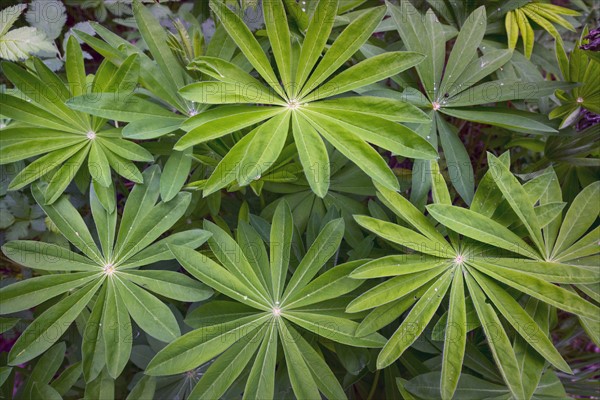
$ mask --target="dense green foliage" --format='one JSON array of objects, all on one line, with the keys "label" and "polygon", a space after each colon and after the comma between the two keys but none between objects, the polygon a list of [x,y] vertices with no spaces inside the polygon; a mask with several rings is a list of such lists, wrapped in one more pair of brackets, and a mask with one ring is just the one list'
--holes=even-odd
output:
[{"label": "dense green foliage", "polygon": [[[209,2],[87,1],[36,0],[0,10],[0,53],[3,84],[0,91],[0,215],[3,279],[0,289],[0,398],[15,399],[406,399],[546,399],[597,395],[600,339],[600,65],[596,2],[569,1],[569,8],[538,1],[485,2],[342,0],[213,0]],[[573,341],[582,341],[586,350],[571,353]],[[76,22],[64,34],[67,12]],[[97,22],[77,20],[85,12]]]}]

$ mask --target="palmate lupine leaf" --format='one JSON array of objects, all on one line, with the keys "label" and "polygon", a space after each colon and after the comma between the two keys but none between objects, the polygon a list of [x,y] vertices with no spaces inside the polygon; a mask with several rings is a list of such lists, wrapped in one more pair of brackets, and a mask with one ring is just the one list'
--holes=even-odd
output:
[{"label": "palmate lupine leaf", "polygon": [[[152,155],[139,145],[123,139],[120,128],[109,126],[106,119],[73,110],[63,104],[72,96],[94,96],[97,90],[105,90],[114,99],[132,90],[137,82],[140,62],[135,54],[124,61],[120,68],[101,68],[94,78],[91,86],[87,84],[81,49],[75,38],[70,38],[67,48],[66,70],[69,87],[37,58],[33,62],[35,74],[11,63],[4,63],[2,67],[5,74],[21,93],[27,94],[26,99],[7,94],[0,95],[3,114],[32,127],[21,126],[4,128],[0,145],[2,150],[0,160],[2,164],[37,156],[41,156],[21,171],[10,183],[10,190],[17,190],[39,179],[45,179],[48,183],[44,195],[44,202],[50,204],[57,200],[82,167],[91,175],[95,183],[112,191],[111,171],[141,184],[142,176],[133,162],[138,161],[153,161]],[[115,207],[103,200],[104,207],[111,210]]]},{"label": "palmate lupine leaf", "polygon": [[[442,114],[469,121],[498,126],[524,133],[542,134],[557,132],[554,128],[537,120],[534,113],[518,111],[499,106],[505,101],[524,99],[538,99],[552,94],[555,90],[568,87],[568,82],[529,82],[493,80],[477,85],[511,60],[512,54],[511,50],[495,50],[486,52],[481,57],[477,54],[486,30],[486,13],[484,7],[479,7],[467,18],[458,35],[449,57],[443,69],[444,58],[438,47],[443,39],[439,40],[431,33],[439,23],[429,14],[423,19],[413,17],[420,14],[408,0],[402,0],[399,7],[388,2],[388,8],[397,29],[408,51],[423,51],[428,57],[415,67],[425,90],[423,96],[431,106],[431,114],[434,120],[428,140],[434,145],[440,144],[445,156],[448,168],[452,171],[449,175],[452,183],[463,200],[470,204],[474,194],[473,172],[469,157],[453,126],[443,120]],[[480,107],[491,103],[497,103],[495,107]]]},{"label": "palmate lupine leaf", "polygon": [[293,221],[291,212],[286,202],[281,202],[275,212],[270,232],[271,253],[268,260],[259,258],[267,255],[261,236],[248,224],[242,223],[238,229],[238,245],[224,230],[207,221],[204,228],[213,233],[208,243],[218,263],[190,248],[173,245],[168,246],[177,259],[190,274],[231,299],[201,307],[188,316],[188,322],[199,328],[177,339],[158,353],[148,366],[147,373],[153,376],[177,374],[194,368],[216,357],[190,395],[190,399],[221,397],[255,357],[245,382],[244,398],[273,397],[276,368],[283,367],[277,362],[280,345],[283,349],[289,376],[295,396],[319,396],[319,391],[329,398],[346,398],[343,389],[317,350],[302,337],[296,327],[337,342],[360,347],[380,347],[384,338],[375,332],[360,338],[355,337],[354,332],[358,324],[352,320],[329,314],[326,301],[340,297],[356,289],[362,282],[349,278],[347,274],[365,262],[359,260],[336,266],[319,276],[318,272],[337,250],[342,238],[344,228],[342,219],[330,221],[315,240],[290,278],[288,269],[293,233]]},{"label": "palmate lupine leaf", "polygon": [[111,377],[116,379],[128,362],[131,350],[131,318],[147,333],[160,341],[170,342],[180,335],[179,327],[171,311],[155,294],[182,301],[204,301],[213,291],[200,283],[180,273],[168,271],[138,270],[143,266],[159,261],[172,259],[173,255],[168,249],[168,245],[196,248],[208,239],[210,232],[196,229],[177,233],[155,242],[165,232],[183,215],[191,200],[189,194],[181,193],[167,203],[157,203],[160,172],[156,165],[144,172],[144,183],[134,187],[126,204],[120,226],[117,233],[117,209],[109,212],[101,205],[93,188],[90,193],[91,208],[100,247],[97,245],[82,218],[65,196],[50,205],[44,203],[44,191],[37,184],[32,187],[34,197],[63,236],[83,254],[73,252],[67,248],[48,243],[28,241],[12,241],[2,247],[4,254],[13,261],[33,269],[61,272],[29,279],[4,287],[1,291],[1,308],[3,313],[11,313],[27,309],[62,295],[61,299],[37,317],[17,342],[9,356],[9,364],[16,365],[32,359],[48,349],[54,343],[44,336],[47,329],[60,329],[63,333],[87,306],[91,309],[82,345],[82,365],[86,382],[93,381],[106,366]]},{"label": "palmate lupine leaf", "polygon": [[[418,64],[422,59],[421,54],[409,52],[391,52],[363,61],[331,77],[366,41],[385,13],[385,8],[371,9],[352,22],[333,43],[325,55],[321,56],[331,31],[338,4],[337,0],[320,1],[310,21],[299,55],[291,51],[289,27],[285,21],[284,7],[281,0],[271,0],[263,3],[268,35],[278,70],[279,78],[257,40],[239,17],[220,1],[211,2],[211,7],[220,19],[223,26],[266,84],[254,78],[233,63],[211,57],[199,57],[189,65],[216,80],[193,83],[180,90],[181,95],[190,101],[213,104],[239,104],[218,107],[190,118],[181,127],[187,133],[177,142],[175,149],[180,150],[216,139],[241,129],[257,124],[261,124],[250,133],[254,137],[239,142],[231,151],[245,155],[229,161],[237,173],[226,180],[220,178],[218,186],[212,185],[205,189],[205,196],[231,183],[235,175],[239,185],[248,185],[254,178],[262,176],[277,159],[288,136],[291,124],[294,138],[298,142],[300,160],[306,170],[317,167],[327,175],[328,170],[319,166],[330,163],[324,148],[323,138],[356,164],[375,180],[390,188],[398,188],[397,181],[383,160],[367,143],[376,144],[404,156],[427,159],[436,157],[434,149],[416,133],[396,122],[425,122],[428,118],[417,108],[395,100],[357,97],[348,97],[326,101],[330,97],[345,94],[359,88],[387,78]],[[317,177],[309,171],[306,176],[313,191],[321,197],[327,194],[329,175]],[[380,112],[386,106],[396,112]]]},{"label": "palmate lupine leaf", "polygon": [[[466,288],[477,318],[483,327],[497,365],[507,386],[515,398],[530,398],[537,386],[543,369],[517,354],[511,343],[510,334],[503,329],[491,331],[492,326],[501,327],[500,314],[514,327],[522,349],[529,349],[558,369],[570,373],[570,369],[548,337],[548,331],[538,327],[536,317],[543,318],[543,314],[536,314],[524,309],[503,285],[530,296],[537,301],[578,315],[589,328],[599,323],[599,308],[577,294],[552,283],[579,285],[599,282],[600,276],[597,270],[582,263],[575,263],[572,258],[558,260],[544,242],[550,238],[534,220],[522,221],[536,211],[532,205],[542,197],[554,201],[561,199],[545,194],[551,188],[552,174],[523,187],[510,172],[505,164],[509,161],[507,157],[496,158],[490,155],[490,168],[475,195],[472,210],[450,205],[448,193],[442,187],[443,179],[435,162],[431,165],[434,203],[426,207],[431,216],[445,227],[451,242],[446,242],[431,222],[423,217],[414,206],[397,193],[378,184],[378,197],[401,219],[410,224],[409,228],[365,216],[355,216],[360,225],[385,239],[405,246],[421,254],[389,256],[363,264],[349,275],[356,279],[390,277],[351,302],[346,311],[351,312],[373,309],[357,330],[357,335],[370,333],[390,322],[414,304],[410,312],[382,350],[377,361],[378,369],[390,365],[420,336],[449,291],[449,308],[445,318],[444,350],[440,380],[440,394],[442,398],[452,398],[459,381],[466,342],[467,306]],[[598,214],[598,205],[589,201],[600,189],[596,182],[579,195],[567,216],[562,237],[569,237],[569,242],[557,245],[559,249],[570,245],[587,232]],[[504,203],[526,227],[520,237],[504,226],[513,223],[513,218],[503,219],[501,223],[491,219],[494,207],[485,215],[484,203],[496,204],[500,209]],[[521,376],[519,362],[527,363],[528,374]],[[581,255],[598,255],[597,246]],[[558,229],[552,228],[552,237],[561,237]],[[534,327],[536,332],[525,332],[524,326]],[[493,248],[509,250],[509,257]],[[581,211],[590,217],[583,221]]]}]

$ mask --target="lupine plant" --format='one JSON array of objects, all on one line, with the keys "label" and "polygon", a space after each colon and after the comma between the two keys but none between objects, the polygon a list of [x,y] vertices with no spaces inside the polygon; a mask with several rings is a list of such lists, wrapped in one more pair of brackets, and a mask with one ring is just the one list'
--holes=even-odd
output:
[{"label": "lupine plant", "polygon": [[21,400],[196,399],[405,399],[552,399],[597,397],[600,342],[600,152],[598,6],[590,0],[482,2],[338,0],[85,1],[9,1],[0,12],[0,261],[0,398]]}]

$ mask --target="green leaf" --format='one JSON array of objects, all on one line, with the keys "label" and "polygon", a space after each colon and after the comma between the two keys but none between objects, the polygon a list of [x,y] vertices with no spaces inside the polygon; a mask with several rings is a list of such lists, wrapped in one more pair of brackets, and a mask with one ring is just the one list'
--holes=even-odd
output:
[{"label": "green leaf", "polygon": [[99,240],[102,248],[103,254],[106,260],[111,260],[116,230],[117,216],[116,207],[112,212],[108,212],[101,203],[96,194],[93,184],[90,189],[90,203],[95,224]]},{"label": "green leaf", "polygon": [[39,185],[34,185],[32,188],[32,193],[35,199],[46,214],[56,226],[62,235],[70,242],[92,260],[100,265],[104,265],[104,261],[85,223],[79,213],[66,197],[62,197],[51,205],[45,204],[43,194]]},{"label": "green leaf", "polygon": [[[345,224],[343,218],[338,218],[327,223],[312,244],[296,269],[285,290],[281,303],[284,305],[286,300],[302,289],[310,282],[323,266],[338,250],[343,237]],[[288,235],[291,243],[291,232]],[[283,266],[287,269],[287,263]]]},{"label": "green leaf", "polygon": [[325,118],[320,114],[314,113],[307,115],[301,115],[306,118],[321,135],[347,158],[351,160],[368,175],[373,179],[381,183],[385,186],[393,190],[398,190],[398,180],[388,166],[378,153],[359,136],[349,129],[329,119]]},{"label": "green leaf", "polygon": [[[270,398],[274,398],[275,373],[277,358],[278,341],[277,322],[271,321],[264,329],[262,342],[254,363],[249,373],[243,395],[243,399],[256,399],[261,397]],[[257,347],[260,342],[256,339]]]},{"label": "green leaf", "polygon": [[243,283],[233,274],[210,259],[191,249],[181,246],[169,245],[169,248],[173,253],[179,263],[193,276],[202,282],[231,298],[261,310],[271,310],[270,304],[260,297]]},{"label": "green leaf", "polygon": [[219,18],[222,24],[251,64],[256,70],[265,80],[280,96],[285,97],[278,80],[265,54],[260,45],[249,29],[236,13],[230,10],[224,3],[219,0],[212,0],[210,3],[210,8]]},{"label": "green leaf", "polygon": [[450,300],[447,323],[445,332],[441,378],[440,380],[441,388],[441,395],[443,399],[452,399],[456,390],[461,374],[467,338],[467,318],[464,289],[464,281],[462,268],[455,268],[450,293]]},{"label": "green leaf", "polygon": [[153,162],[154,158],[151,153],[141,146],[133,142],[119,138],[106,138],[102,136],[98,138],[100,143],[114,153],[128,160],[137,161]]},{"label": "green leaf", "polygon": [[435,204],[427,205],[427,209],[432,216],[442,224],[456,232],[478,241],[508,250],[517,254],[522,254],[536,259],[540,257],[535,250],[515,234],[508,229],[496,222],[482,215],[467,209],[451,205]]},{"label": "green leaf", "polygon": [[[15,79],[15,86],[23,89],[27,86],[27,91],[23,92],[28,95],[32,95],[32,101],[39,103],[46,110],[57,114],[57,116],[63,115],[65,116],[63,124],[69,125],[70,120],[74,122],[74,128],[84,128],[88,127],[88,117],[83,115],[76,115],[63,103],[72,95],[63,80],[52,71],[38,58],[34,58],[33,62],[37,76],[24,73],[22,70],[10,71],[14,73],[20,72],[17,78],[13,74],[11,79]],[[43,89],[39,87],[33,87],[40,83],[45,83]]]},{"label": "green leaf", "polygon": [[547,360],[558,369],[570,374],[572,374],[571,369],[556,349],[548,337],[546,333],[541,330],[537,322],[520,306],[518,302],[496,283],[482,275],[479,272],[471,270],[470,273],[503,316],[530,345]]},{"label": "green leaf", "polygon": [[[281,299],[288,271],[293,234],[294,229],[292,213],[287,202],[284,200],[279,203],[273,216],[272,224],[270,234],[270,265],[272,289],[271,295],[277,303]],[[284,301],[286,299],[293,282],[293,278],[288,286],[283,297]],[[309,263],[308,253],[304,258]]]},{"label": "green leaf", "polygon": [[242,338],[223,353],[213,362],[203,375],[192,391],[189,396],[190,399],[214,399],[221,398],[235,381],[242,373],[256,352],[261,343],[261,339],[268,329],[264,327],[259,330]]},{"label": "green leaf", "polygon": [[106,364],[109,375],[114,379],[118,378],[128,362],[130,355],[133,341],[131,321],[124,301],[117,293],[116,283],[113,281],[114,277],[110,277],[107,281],[107,289],[105,305],[103,310],[102,323],[102,335],[104,342]]},{"label": "green leaf", "polygon": [[412,122],[421,123],[430,121],[429,116],[415,106],[407,102],[389,98],[366,96],[350,96],[337,98],[310,103],[309,108],[316,111],[328,113],[334,117],[339,113],[345,111],[348,115],[356,113],[367,114],[371,116],[379,117],[390,121],[403,122]]},{"label": "green leaf", "polygon": [[465,202],[469,205],[472,203],[474,192],[474,174],[469,155],[458,135],[458,129],[444,120],[439,114],[436,114],[437,124],[441,144],[445,157],[449,175],[451,182]]},{"label": "green leaf", "polygon": [[486,20],[486,12],[485,7],[481,6],[474,11],[466,20],[459,33],[451,52],[447,62],[444,77],[440,87],[440,93],[446,93],[449,86],[450,80],[453,76],[458,77],[461,75],[471,61],[477,54],[477,50],[482,40],[486,30],[487,25]]},{"label": "green leaf", "polygon": [[493,265],[481,260],[478,260],[471,264],[485,274],[522,292],[539,299],[551,305],[579,316],[589,318],[595,321],[600,320],[599,308],[579,296],[546,281],[524,273]]},{"label": "green leaf", "polygon": [[450,258],[455,256],[455,252],[446,242],[443,246],[441,242],[429,238],[414,231],[393,223],[379,220],[371,217],[359,215],[355,215],[354,218],[359,225],[366,229],[387,240],[412,249],[421,253],[431,255],[440,258]]},{"label": "green leaf", "polygon": [[88,160],[88,167],[90,174],[94,180],[98,182],[101,186],[106,187],[110,186],[112,181],[110,165],[101,145],[94,141],[93,140],[90,150]]},{"label": "green leaf", "polygon": [[[257,274],[244,255],[242,250],[232,237],[228,233],[218,226],[207,220],[204,220],[204,229],[212,234],[208,241],[212,251],[217,258],[229,272],[239,277],[241,282],[249,289],[251,290],[255,297],[261,299],[261,301],[268,303],[270,297],[267,289],[262,284]],[[275,257],[273,252],[270,257]]]},{"label": "green leaf", "polygon": [[66,69],[67,78],[72,96],[74,97],[82,95],[88,92],[85,68],[83,60],[83,54],[79,43],[75,37],[72,34],[67,41],[65,69]]},{"label": "green leaf", "polygon": [[[77,317],[90,300],[101,284],[102,280],[95,282],[91,282],[56,304],[49,308],[33,321],[22,334],[12,348],[8,356],[8,361],[9,365],[19,365],[31,360],[41,354],[54,344],[69,327],[70,325]],[[52,338],[55,340],[48,340]]]},{"label": "green leaf", "polygon": [[181,151],[173,151],[166,162],[160,181],[160,187],[161,197],[164,202],[167,202],[174,198],[184,185],[187,180],[192,164],[192,148]]},{"label": "green leaf", "polygon": [[192,194],[181,192],[174,199],[169,202],[161,202],[150,210],[142,221],[136,220],[130,228],[132,228],[128,238],[129,242],[124,244],[115,255],[115,260],[122,262],[126,260],[132,255],[137,253],[149,245],[161,235],[175,224],[183,215],[187,209],[190,203]]},{"label": "green leaf", "polygon": [[251,334],[264,325],[271,315],[267,314],[262,316],[251,316],[229,321],[218,326],[200,328],[184,335],[172,342],[164,348],[151,360],[146,369],[146,373],[151,376],[170,375],[186,372],[207,362],[229,348],[245,336]]},{"label": "green leaf", "polygon": [[80,149],[77,153],[66,161],[55,173],[50,180],[44,196],[46,203],[50,204],[56,201],[63,193],[79,171],[89,152],[90,146],[85,145],[84,147]]},{"label": "green leaf", "polygon": [[320,198],[324,198],[328,192],[330,181],[330,169],[328,153],[324,143],[318,133],[306,119],[296,113],[292,113],[292,129],[294,140],[305,176],[313,192]]},{"label": "green leaf", "polygon": [[[28,279],[11,284],[0,289],[2,314],[8,314],[28,309],[38,305],[61,294],[82,286],[99,277],[101,271],[98,267],[95,272],[79,272],[67,274],[47,275]],[[35,254],[40,257],[40,253]]]},{"label": "green leaf", "polygon": [[168,38],[167,34],[150,10],[149,10],[140,2],[133,2],[133,12],[137,26],[143,39],[153,56],[155,61],[159,66],[165,76],[169,81],[169,85],[174,86],[178,88],[184,86],[184,73],[176,57],[172,52],[170,47],[166,45]]},{"label": "green leaf", "polygon": [[443,236],[439,233],[428,219],[408,200],[399,193],[388,189],[380,184],[375,183],[377,190],[377,197],[396,215],[418,230],[418,231],[432,240],[438,242],[443,246],[447,246],[447,243]]},{"label": "green leaf", "polygon": [[385,338],[377,333],[370,334],[362,337],[356,337],[354,334],[359,324],[347,319],[329,315],[298,311],[292,311],[282,310],[282,317],[300,326],[321,336],[337,342],[357,347],[379,347],[383,346],[385,342]]},{"label": "green leaf", "polygon": [[318,3],[309,23],[297,63],[297,67],[293,91],[292,90],[293,99],[297,96],[305,84],[310,74],[318,60],[326,44],[331,32],[338,7],[339,0],[325,0]]},{"label": "green leaf", "polygon": [[284,108],[280,107],[250,106],[223,106],[199,114],[189,119],[182,125],[182,129],[188,132],[175,144],[174,150],[180,151],[189,147],[214,139],[218,138],[268,119],[284,111]]},{"label": "green leaf", "polygon": [[543,240],[540,226],[535,212],[524,189],[519,183],[517,179],[504,164],[488,152],[488,161],[493,173],[493,177],[500,190],[514,211],[526,227],[532,239],[536,245],[539,251],[543,254],[544,250]]},{"label": "green leaf", "polygon": [[486,297],[481,289],[471,276],[467,273],[466,279],[467,286],[483,328],[494,359],[504,380],[515,398],[522,398],[523,394],[523,389],[520,371],[511,343],[505,331],[502,327],[502,323],[498,317],[492,305],[486,302]]},{"label": "green leaf", "polygon": [[75,253],[64,247],[50,243],[46,243],[38,241],[20,240],[9,242],[2,246],[2,250],[5,255],[13,261],[29,268],[50,271],[75,271],[100,272],[100,267],[89,259],[79,254]]},{"label": "green leaf", "polygon": [[286,306],[287,309],[297,308],[336,298],[348,293],[361,286],[363,282],[349,277],[350,272],[356,269],[356,267],[363,264],[365,260],[357,260],[338,265],[325,272],[305,286],[288,299]]},{"label": "green leaf", "polygon": [[284,322],[279,322],[278,327],[282,340],[282,346],[284,350],[286,364],[291,385],[296,398],[301,399],[317,399],[321,397],[318,388],[304,359],[292,335]]},{"label": "green leaf", "polygon": [[448,260],[430,257],[422,255],[389,255],[368,262],[355,269],[350,275],[353,279],[365,279],[405,275],[422,272],[448,264]]},{"label": "green leaf", "polygon": [[600,211],[600,206],[597,201],[600,191],[600,181],[596,181],[583,189],[573,201],[565,216],[556,241],[553,256],[560,256],[562,252],[574,243],[592,226]]},{"label": "green leaf", "polygon": [[291,326],[286,324],[288,331],[295,340],[294,342],[300,351],[312,376],[320,391],[329,399],[345,399],[347,398],[342,387],[328,365],[319,353]]},{"label": "green leaf", "polygon": [[258,179],[270,169],[276,162],[285,144],[289,129],[291,113],[285,112],[274,117],[262,124],[252,139],[237,171],[238,184],[243,186],[248,184],[254,180]]},{"label": "green leaf", "polygon": [[129,247],[134,243],[130,239],[133,227],[139,224],[154,206],[159,196],[159,190],[160,170],[158,166],[154,165],[146,169],[143,173],[143,184],[139,184],[135,185],[129,195],[123,211],[119,227],[116,244],[114,249],[115,253],[119,253],[124,246]]},{"label": "green leaf", "polygon": [[99,292],[91,312],[84,329],[83,333],[81,349],[82,359],[82,366],[85,382],[88,383],[96,379],[104,367],[106,361],[104,342],[102,336],[102,319],[104,312],[104,308],[106,299],[107,285],[103,285]]},{"label": "green leaf", "polygon": [[442,107],[440,111],[445,114],[453,117],[469,121],[497,126],[523,133],[531,133],[535,134],[548,133],[556,133],[555,129],[538,121],[533,118],[536,114],[531,114],[531,118],[525,114],[515,112],[509,109],[489,107],[483,107],[466,109],[456,108],[446,108]]},{"label": "green leaf", "polygon": [[385,345],[379,354],[377,360],[377,368],[381,369],[391,364],[401,356],[404,352],[422,333],[438,308],[449,286],[452,279],[451,272],[447,271],[428,289],[423,296],[415,305],[399,327]]},{"label": "green leaf", "polygon": [[[368,10],[353,21],[342,32],[327,51],[302,89],[299,96],[300,98],[309,93],[317,87],[337,70],[350,58],[354,55],[369,38],[377,26],[381,21],[385,13],[385,7],[375,7]],[[327,38],[327,35],[322,36]]]},{"label": "green leaf", "polygon": [[375,83],[404,71],[420,63],[424,58],[422,54],[411,52],[388,52],[367,59],[345,70],[330,80],[324,85],[301,99],[302,101],[307,103],[348,92]]},{"label": "green leaf", "polygon": [[[447,93],[447,97],[444,92],[444,97],[451,98],[458,94],[469,93],[469,98],[471,98],[470,89],[471,86],[499,69],[511,59],[513,52],[509,50],[493,50],[485,53],[482,57],[474,59],[467,65],[463,73],[455,79],[449,80]],[[490,97],[483,103],[490,102],[494,102],[495,98]],[[500,82],[495,81],[497,85]]]},{"label": "green leaf", "polygon": [[[78,134],[82,134],[82,128],[77,125],[71,126],[72,123],[51,112],[39,107],[32,103],[18,97],[9,95],[5,93],[0,93],[0,106],[2,109],[2,115],[16,120],[27,121],[28,124],[44,128],[47,130],[51,129]],[[6,68],[6,64],[2,63],[3,68]],[[3,70],[6,74],[6,69]]]},{"label": "green leaf", "polygon": [[319,118],[327,120],[339,126],[344,127],[353,132],[366,141],[389,150],[396,154],[401,155],[405,157],[430,159],[438,157],[437,150],[426,140],[410,129],[400,124],[380,117],[369,115],[360,115],[358,119],[356,114],[342,110],[331,111],[323,109],[318,111],[318,114],[308,109],[312,110],[312,107],[308,107],[307,110],[308,115],[313,117],[317,114]]},{"label": "green leaf", "polygon": [[263,3],[263,12],[267,33],[273,54],[276,61],[283,86],[285,92],[289,94],[293,92],[293,85],[291,72],[292,70],[292,57],[290,32],[284,6],[282,0],[268,0]]},{"label": "green leaf", "polygon": [[436,278],[446,270],[448,265],[442,266],[430,269],[423,272],[415,272],[411,274],[398,276],[388,280],[380,284],[365,292],[348,304],[347,312],[352,313],[374,308],[394,301],[404,296],[425,285],[429,282]]},{"label": "green leaf", "polygon": [[71,109],[112,120],[130,122],[137,122],[146,119],[159,117],[166,123],[180,124],[183,121],[181,117],[150,101],[134,95],[119,93],[94,93],[71,98],[66,103]]},{"label": "green leaf", "polygon": [[119,301],[123,302],[132,318],[140,327],[143,330],[158,340],[168,343],[179,337],[181,333],[175,317],[169,308],[154,296],[150,294],[136,285],[119,279],[120,273],[116,275],[115,286],[119,294]]},{"label": "green leaf", "polygon": [[213,293],[213,291],[200,282],[180,273],[171,271],[147,270],[132,270],[134,271],[120,272],[119,276],[161,296],[180,301],[191,302],[203,301],[210,297]]}]

